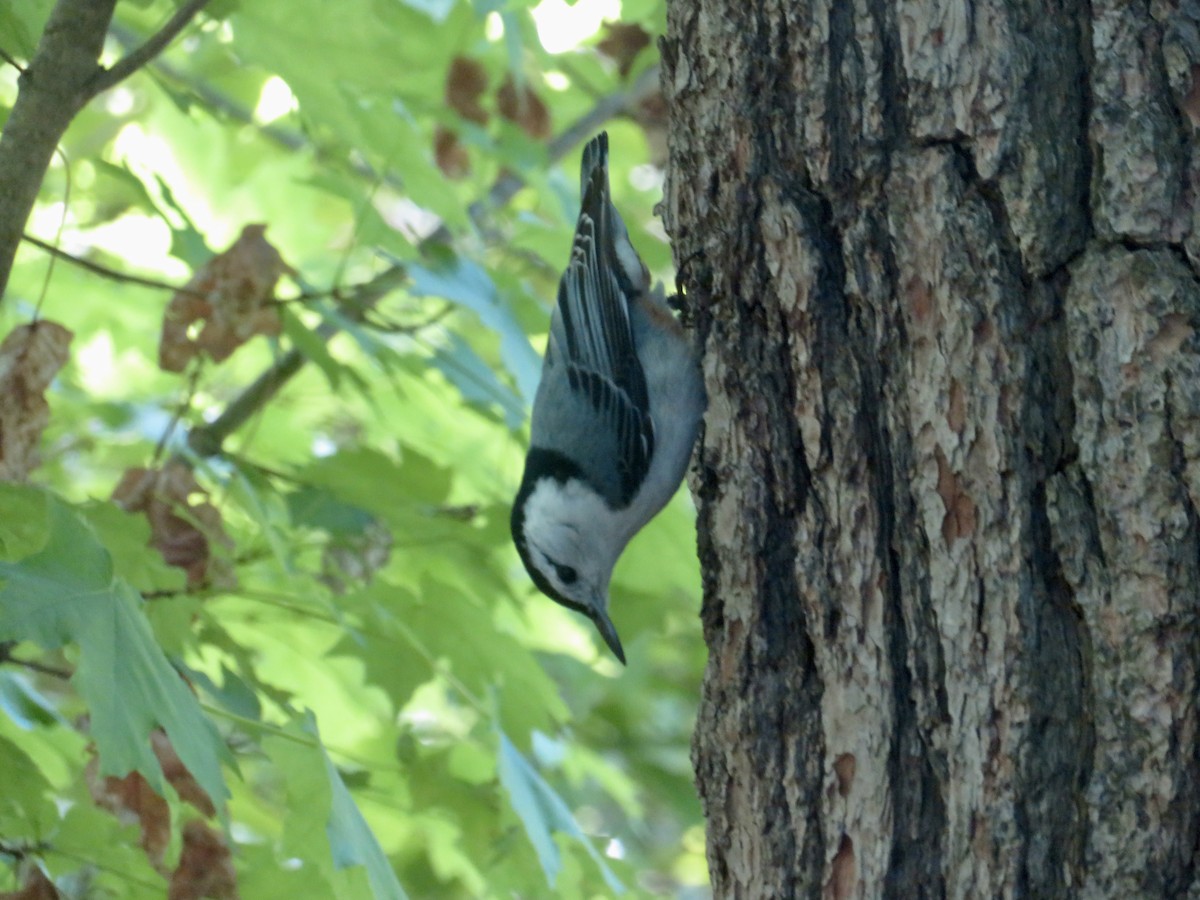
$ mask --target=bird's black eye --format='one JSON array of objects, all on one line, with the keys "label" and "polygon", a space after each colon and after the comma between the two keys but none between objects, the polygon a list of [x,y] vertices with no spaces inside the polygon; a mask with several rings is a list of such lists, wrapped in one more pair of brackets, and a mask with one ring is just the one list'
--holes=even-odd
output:
[{"label": "bird's black eye", "polygon": [[569,566],[555,564],[556,572],[559,579],[563,584],[569,585],[575,583],[578,577],[577,571],[573,568]]}]

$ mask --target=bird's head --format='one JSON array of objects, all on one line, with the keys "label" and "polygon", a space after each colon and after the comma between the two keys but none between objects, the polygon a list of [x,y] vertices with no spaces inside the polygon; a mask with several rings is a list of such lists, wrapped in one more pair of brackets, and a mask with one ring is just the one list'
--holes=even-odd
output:
[{"label": "bird's head", "polygon": [[526,568],[538,589],[560,604],[583,614],[592,620],[604,641],[623,664],[625,659],[620,639],[608,613],[609,584],[614,565],[623,543],[614,550],[615,536],[609,536],[606,524],[611,515],[600,497],[579,479],[543,477],[523,485],[513,509],[511,523],[513,539]]}]

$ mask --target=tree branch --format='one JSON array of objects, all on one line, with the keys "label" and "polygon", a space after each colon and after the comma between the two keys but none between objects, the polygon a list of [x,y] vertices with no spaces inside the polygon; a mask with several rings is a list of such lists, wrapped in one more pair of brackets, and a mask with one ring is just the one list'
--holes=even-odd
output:
[{"label": "tree branch", "polygon": [[160,280],[122,272],[92,261],[71,254],[48,242],[28,233],[24,233],[23,240],[43,250],[49,254],[93,273],[112,280],[146,287],[187,294],[202,297],[206,295],[202,292],[192,290],[185,286],[177,286]]},{"label": "tree branch", "polygon": [[117,0],[58,0],[45,26],[32,60],[18,78],[19,94],[0,137],[0,299],[4,296],[16,252],[45,173],[55,150],[71,121],[87,102],[98,93],[113,86],[151,60],[187,25],[208,0],[188,0],[168,21],[164,27],[108,70],[97,65]]},{"label": "tree branch", "polygon": [[16,59],[4,49],[0,47],[0,60],[2,60],[14,68],[20,73],[23,73],[25,70]]},{"label": "tree branch", "polygon": [[[212,456],[221,453],[223,442],[277,394],[288,381],[297,373],[308,359],[298,350],[292,349],[282,355],[226,407],[222,413],[211,422],[192,428],[188,435],[187,442],[190,449],[201,456]],[[361,285],[350,294],[339,293],[340,300],[350,307],[349,316],[357,320],[361,319],[369,309],[387,294],[401,285],[408,275],[401,266],[393,266],[371,280]],[[326,321],[315,330],[322,339],[328,340],[339,330],[336,325]]]},{"label": "tree branch", "polygon": [[94,96],[114,86],[148,63],[162,51],[191,21],[202,8],[207,5],[208,0],[190,0],[180,7],[162,28],[134,50],[129,53],[108,69],[100,69],[93,77],[89,85],[90,96]]},{"label": "tree branch", "polygon": [[21,237],[46,171],[59,141],[77,112],[90,97],[87,86],[96,73],[99,59],[116,0],[58,0],[45,26],[32,60],[18,79],[19,93],[0,137],[0,299],[4,294]]},{"label": "tree branch", "polygon": [[13,641],[0,642],[0,665],[7,663],[17,665],[42,674],[64,679],[72,678],[72,673],[68,670],[33,661],[21,659],[12,655],[11,651],[17,642]]}]

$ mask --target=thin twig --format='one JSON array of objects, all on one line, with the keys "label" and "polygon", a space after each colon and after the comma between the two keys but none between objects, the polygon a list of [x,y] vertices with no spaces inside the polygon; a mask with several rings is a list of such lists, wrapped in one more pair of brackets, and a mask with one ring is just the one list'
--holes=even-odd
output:
[{"label": "thin twig", "polygon": [[4,49],[0,47],[0,59],[9,64],[19,72],[24,74],[25,70],[15,58]]},{"label": "thin twig", "polygon": [[122,282],[200,297],[206,296],[203,292],[165,282],[160,280],[122,272],[103,265],[71,254],[48,242],[26,232],[23,236],[23,240],[45,251],[51,255],[103,277]]},{"label": "thin twig", "polygon": [[148,63],[164,49],[192,20],[199,11],[207,4],[209,0],[190,0],[180,7],[162,28],[137,48],[126,55],[110,68],[102,69],[91,79],[88,88],[92,96],[111,88]]},{"label": "thin twig", "polygon": [[[62,202],[62,210],[54,242],[55,246],[61,243],[62,235],[66,224],[68,211],[71,198],[71,169],[70,162],[61,146],[57,146],[54,151],[62,161],[64,174],[64,192]],[[34,311],[34,319],[39,318],[53,275],[56,256],[51,254],[42,286]]]},{"label": "thin twig", "polygon": [[[552,164],[560,160],[573,148],[587,139],[605,123],[623,111],[635,106],[653,94],[658,85],[659,66],[655,65],[644,71],[630,88],[601,98],[592,109],[547,144],[548,161]],[[514,173],[508,173],[497,179],[490,190],[486,200],[477,202],[470,207],[469,213],[475,226],[482,227],[483,218],[489,209],[503,207],[525,185],[524,179]]]},{"label": "thin twig", "polygon": [[161,459],[165,447],[178,424],[190,408],[197,390],[200,375],[203,369],[204,357],[198,356],[192,364],[186,391],[176,408],[168,425],[164,430],[155,448],[152,465],[157,466]]},{"label": "thin twig", "polygon": [[[57,258],[103,277],[120,282],[207,299],[210,294],[184,285],[179,285],[156,279],[120,271],[104,265],[69,253],[51,243],[26,232],[22,239]],[[371,282],[365,282],[348,287],[303,291],[291,297],[275,298],[272,302],[279,305],[311,302],[316,300],[330,298],[340,301],[345,296],[351,296]]]},{"label": "thin twig", "polygon": [[16,657],[6,651],[0,657],[0,664],[9,663],[46,675],[66,680],[71,678],[73,673],[65,669],[37,662]]}]

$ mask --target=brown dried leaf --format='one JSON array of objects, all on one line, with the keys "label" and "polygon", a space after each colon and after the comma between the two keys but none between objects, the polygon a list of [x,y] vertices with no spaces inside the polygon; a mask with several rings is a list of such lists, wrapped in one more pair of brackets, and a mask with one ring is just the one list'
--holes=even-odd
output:
[{"label": "brown dried leaf", "polygon": [[661,92],[656,90],[641,99],[633,109],[633,116],[642,127],[646,138],[649,162],[660,168],[665,168],[668,156],[667,137],[667,126],[668,112],[666,102]]},{"label": "brown dried leaf", "polygon": [[[85,769],[85,777],[95,804],[112,812],[123,824],[139,824],[141,832],[141,845],[151,863],[157,868],[161,867],[164,853],[170,839],[170,813],[167,801],[155,792],[140,773],[132,772],[121,778],[99,776],[98,759],[93,755]],[[150,734],[151,745],[166,778],[181,798],[206,816],[211,817],[217,814],[212,801],[184,765],[162,729],[156,729]]]},{"label": "brown dried leaf", "polygon": [[43,395],[56,374],[67,361],[72,332],[52,321],[40,320],[13,329],[0,345],[0,480],[23,481],[39,462],[37,451],[41,436],[49,420],[49,407]]},{"label": "brown dried leaf", "polygon": [[465,177],[470,171],[470,161],[467,153],[453,132],[442,126],[438,126],[435,132],[434,144],[435,158],[438,167],[446,177],[457,180]]},{"label": "brown dried leaf", "polygon": [[617,62],[620,75],[623,79],[628,75],[638,54],[651,43],[650,35],[640,25],[618,23],[605,23],[606,36],[597,43],[597,50]]},{"label": "brown dried leaf", "polygon": [[532,138],[544,139],[549,136],[551,129],[550,115],[546,106],[527,84],[518,89],[510,74],[506,79],[497,95],[497,103],[500,114],[506,119],[515,123]]},{"label": "brown dried leaf", "polygon": [[208,794],[200,786],[178,756],[165,732],[157,728],[151,735],[152,748],[158,760],[166,779],[176,791],[182,800],[189,803],[206,817],[216,816],[216,810]]},{"label": "brown dried leaf", "polygon": [[143,776],[135,771],[123,777],[100,777],[97,757],[93,756],[85,768],[85,777],[94,802],[100,807],[109,811],[123,824],[137,824],[141,832],[140,844],[152,865],[157,868],[162,865],[163,856],[170,839],[170,815],[168,803],[153,790]]},{"label": "brown dried leaf", "polygon": [[221,835],[199,820],[192,820],[185,825],[183,831],[183,847],[179,863],[170,880],[168,900],[199,900],[204,897],[213,900],[239,900],[236,875],[230,852]]},{"label": "brown dried leaf", "polygon": [[[167,371],[180,372],[201,350],[218,363],[255,335],[279,335],[281,323],[276,309],[270,305],[279,277],[295,272],[265,238],[265,224],[252,224],[244,227],[242,233],[230,248],[215,257],[197,271],[184,290],[174,294],[164,314],[159,354],[159,366]],[[203,320],[203,325],[198,334],[192,337],[193,326]]]},{"label": "brown dried leaf", "polygon": [[30,868],[26,876],[24,885],[21,889],[11,892],[0,892],[0,900],[58,900],[61,896],[53,882],[35,865]]},{"label": "brown dried leaf", "polygon": [[475,61],[462,57],[455,57],[447,74],[445,86],[445,103],[466,120],[482,125],[488,120],[488,115],[479,102],[487,86],[487,74],[483,67]]},{"label": "brown dried leaf", "polygon": [[158,549],[167,563],[185,570],[189,589],[209,584],[228,585],[233,581],[227,560],[221,555],[213,555],[210,542],[214,540],[228,547],[233,545],[223,528],[219,511],[204,499],[205,493],[188,467],[174,459],[158,470],[135,467],[127,470],[111,496],[126,511],[144,513],[151,527],[151,545]]}]

